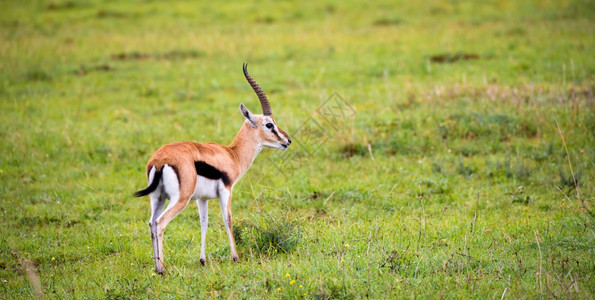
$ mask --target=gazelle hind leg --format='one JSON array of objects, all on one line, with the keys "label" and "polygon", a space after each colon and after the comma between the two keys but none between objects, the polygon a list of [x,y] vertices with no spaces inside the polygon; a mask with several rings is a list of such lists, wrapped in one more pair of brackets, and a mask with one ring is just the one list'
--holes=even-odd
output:
[{"label": "gazelle hind leg", "polygon": [[[155,261],[155,267],[156,271],[163,270],[163,264],[161,261],[159,254],[159,242],[157,238],[158,233],[156,229],[156,220],[158,216],[162,213],[165,203],[165,199],[162,187],[163,183],[161,181],[156,190],[151,193],[150,196],[151,216],[148,223],[150,230],[151,237],[153,249],[153,257]],[[156,170],[154,166],[150,171],[148,178],[149,184],[153,181]]]},{"label": "gazelle hind leg", "polygon": [[187,205],[192,195],[194,183],[186,186],[180,186],[176,173],[172,168],[165,164],[162,171],[164,190],[169,197],[169,204],[163,213],[159,216],[157,218],[154,223],[157,243],[158,247],[158,256],[160,264],[156,264],[156,271],[161,274],[163,274],[165,270],[163,266],[164,257],[163,252],[163,234],[165,229],[169,222],[181,212],[182,212]]},{"label": "gazelle hind leg", "polygon": [[207,200],[199,199],[197,201],[200,221],[201,231],[201,240],[200,257],[200,261],[202,265],[206,265],[206,235],[208,227],[208,205]]},{"label": "gazelle hind leg", "polygon": [[165,202],[165,198],[163,194],[157,191],[150,194],[151,202],[151,211],[152,209],[151,217],[149,223],[150,230],[153,249],[153,257],[155,261],[155,270],[159,273],[163,273],[164,269],[162,258],[159,251],[160,247],[160,242],[157,237],[158,237],[158,233],[156,224],[156,220],[158,216],[162,213]]},{"label": "gazelle hind leg", "polygon": [[239,261],[239,257],[236,250],[235,240],[233,234],[232,220],[231,209],[231,190],[226,188],[222,188],[219,190],[220,198],[220,204],[222,212],[222,215],[225,226],[230,244],[232,260],[235,261]]}]

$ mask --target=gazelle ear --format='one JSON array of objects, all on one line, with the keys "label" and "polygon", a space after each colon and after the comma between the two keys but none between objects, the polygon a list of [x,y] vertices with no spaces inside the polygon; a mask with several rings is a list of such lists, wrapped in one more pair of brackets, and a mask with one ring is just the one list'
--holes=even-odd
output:
[{"label": "gazelle ear", "polygon": [[241,103],[240,106],[240,110],[243,116],[248,120],[253,128],[255,128],[257,127],[252,113],[247,109],[243,103]]}]

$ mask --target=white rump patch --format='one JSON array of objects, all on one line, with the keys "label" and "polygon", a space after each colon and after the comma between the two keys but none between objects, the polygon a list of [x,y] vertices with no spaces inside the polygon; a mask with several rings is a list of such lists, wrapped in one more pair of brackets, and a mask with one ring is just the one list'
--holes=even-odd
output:
[{"label": "white rump patch", "polygon": [[162,172],[162,179],[165,193],[170,200],[168,207],[170,207],[178,201],[179,197],[179,182],[176,173],[173,168],[168,165],[164,165]]}]

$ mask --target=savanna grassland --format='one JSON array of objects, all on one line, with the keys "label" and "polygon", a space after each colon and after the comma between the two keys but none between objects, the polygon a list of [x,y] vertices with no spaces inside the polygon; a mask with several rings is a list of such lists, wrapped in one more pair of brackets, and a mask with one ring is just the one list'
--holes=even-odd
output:
[{"label": "savanna grassland", "polygon": [[[315,298],[569,298],[592,299],[595,292],[595,146],[594,90],[595,86],[595,5],[593,1],[452,1],[422,2],[291,1],[239,2],[211,1],[1,1],[0,8],[0,298]],[[165,276],[154,273],[149,228],[149,200],[130,196],[146,185],[145,162],[161,144],[187,140],[230,144],[244,120],[237,107],[242,101],[254,112],[261,111],[256,97],[242,76],[241,63],[249,62],[250,72],[268,94],[278,125],[293,136],[294,143],[286,152],[266,148],[234,190],[232,210],[241,263],[232,263],[218,201],[210,201],[206,267],[199,263],[200,225],[194,202],[165,230]]]}]

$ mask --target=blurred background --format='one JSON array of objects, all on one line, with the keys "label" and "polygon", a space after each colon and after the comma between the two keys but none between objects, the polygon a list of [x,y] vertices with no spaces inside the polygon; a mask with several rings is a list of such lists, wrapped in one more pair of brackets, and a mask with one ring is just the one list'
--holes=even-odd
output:
[{"label": "blurred background", "polygon": [[[595,1],[551,1],[317,1],[0,1],[0,154],[0,291],[8,298],[27,296],[142,298],[169,296],[331,298],[419,296],[486,297],[564,296],[593,297],[593,189],[594,139]],[[288,151],[264,150],[234,191],[234,213],[241,265],[232,265],[216,202],[211,204],[211,227],[206,248],[211,267],[201,269],[198,262],[199,224],[195,208],[185,210],[166,230],[166,277],[155,279],[150,258],[149,207],[147,199],[131,199],[131,193],[145,186],[145,162],[161,144],[187,140],[230,144],[243,121],[237,106],[242,102],[255,113],[261,111],[256,97],[240,71],[244,61],[269,98],[278,124],[297,141]],[[330,120],[325,112],[341,113]]]}]

